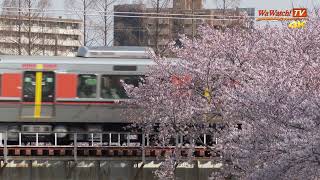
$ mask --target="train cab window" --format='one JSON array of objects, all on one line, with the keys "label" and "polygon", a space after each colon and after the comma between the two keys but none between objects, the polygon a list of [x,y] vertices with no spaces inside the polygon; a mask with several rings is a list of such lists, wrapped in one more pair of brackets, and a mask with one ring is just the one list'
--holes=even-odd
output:
[{"label": "train cab window", "polygon": [[122,87],[121,80],[123,80],[126,84],[130,84],[133,85],[137,87],[141,81],[141,76],[127,76],[107,75],[103,75],[101,78],[101,96],[102,98],[111,99],[119,99],[128,98],[128,97],[123,86]]},{"label": "train cab window", "polygon": [[78,97],[81,98],[96,98],[97,84],[97,77],[96,75],[88,74],[82,74],[78,76]]},{"label": "train cab window", "polygon": [[[54,101],[54,96],[55,84],[54,73],[52,72],[42,72],[42,77],[40,86],[42,90],[41,92],[42,96],[41,101],[44,102],[50,102]],[[23,100],[27,102],[30,102],[35,101],[36,91],[36,87],[38,86],[36,83],[36,72],[30,71],[28,71],[24,73],[23,86]]]}]

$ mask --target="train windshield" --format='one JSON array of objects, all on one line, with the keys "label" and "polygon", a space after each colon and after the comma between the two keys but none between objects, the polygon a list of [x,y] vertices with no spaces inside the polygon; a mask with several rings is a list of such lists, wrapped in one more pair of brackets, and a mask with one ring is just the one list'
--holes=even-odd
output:
[{"label": "train windshield", "polygon": [[110,75],[103,75],[101,78],[101,96],[102,98],[111,99],[123,99],[128,98],[128,97],[123,86],[122,87],[121,80],[123,80],[126,84],[130,84],[135,86],[136,87],[142,82],[141,79],[144,76],[128,76]]}]

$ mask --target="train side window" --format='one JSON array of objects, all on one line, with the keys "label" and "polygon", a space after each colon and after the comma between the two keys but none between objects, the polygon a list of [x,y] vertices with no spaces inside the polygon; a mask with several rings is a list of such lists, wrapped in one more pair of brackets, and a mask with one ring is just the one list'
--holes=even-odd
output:
[{"label": "train side window", "polygon": [[92,74],[82,74],[78,75],[78,87],[77,91],[79,99],[80,98],[96,98],[97,94],[96,95],[97,87],[97,76]]},{"label": "train side window", "polygon": [[122,80],[127,84],[131,84],[137,87],[141,81],[142,80],[140,80],[142,76],[125,76],[107,75],[103,75],[101,78],[101,96],[102,98],[111,99],[123,99],[128,98],[128,97],[123,86],[122,87],[121,80]]},{"label": "train side window", "polygon": [[2,81],[2,75],[0,73],[0,96],[2,96],[2,85],[1,87]]}]

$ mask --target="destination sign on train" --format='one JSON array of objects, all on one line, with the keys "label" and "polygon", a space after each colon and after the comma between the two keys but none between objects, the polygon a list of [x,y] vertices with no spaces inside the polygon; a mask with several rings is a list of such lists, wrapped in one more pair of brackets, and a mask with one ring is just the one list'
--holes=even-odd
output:
[{"label": "destination sign on train", "polygon": [[22,68],[25,69],[48,69],[52,70],[57,68],[57,65],[55,64],[22,64]]}]

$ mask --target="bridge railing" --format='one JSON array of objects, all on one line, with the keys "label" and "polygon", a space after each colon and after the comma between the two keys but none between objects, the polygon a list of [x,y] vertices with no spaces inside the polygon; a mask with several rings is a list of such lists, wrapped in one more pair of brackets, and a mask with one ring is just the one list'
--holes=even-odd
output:
[{"label": "bridge railing", "polygon": [[[184,138],[181,136],[175,136],[173,139],[173,144],[169,144],[169,146],[164,146],[160,143],[153,143],[152,138],[155,134],[132,133],[128,132],[67,132],[53,132],[49,133],[37,132],[12,132],[2,131],[0,134],[0,153],[6,163],[9,157],[14,156],[23,156],[24,152],[28,156],[32,155],[34,151],[36,156],[42,156],[43,154],[47,154],[54,156],[56,151],[61,152],[56,155],[59,156],[65,156],[65,151],[70,152],[69,157],[71,154],[76,162],[78,158],[78,153],[84,153],[88,150],[94,152],[95,156],[101,156],[104,152],[108,152],[108,156],[113,156],[113,150],[121,153],[122,155],[125,151],[129,152],[128,156],[132,156],[132,154],[137,153],[136,156],[140,156],[142,162],[145,162],[146,158],[151,156],[155,157],[164,153],[172,153],[174,148],[178,146],[182,148],[184,152],[179,152],[186,156],[186,150],[190,148],[188,142],[184,142]],[[218,142],[214,141],[207,145],[209,136],[204,134],[202,139],[203,143],[202,146],[195,147],[195,152],[198,157],[211,156],[209,155],[205,155],[208,150],[206,146],[212,146]]]},{"label": "bridge railing", "polygon": [[[155,134],[149,134],[126,132],[44,132],[14,132],[0,131],[0,146],[39,146],[61,146],[96,147],[144,147],[155,146],[159,147],[163,146],[162,143],[155,143],[153,139]],[[217,144],[217,139],[205,134],[203,134],[200,139],[194,140],[197,147],[214,146],[214,144]],[[171,146],[173,147],[178,145],[182,147],[191,145],[190,140],[186,140],[183,136],[177,135],[171,139],[172,140],[170,144],[166,144],[165,147]]]}]

